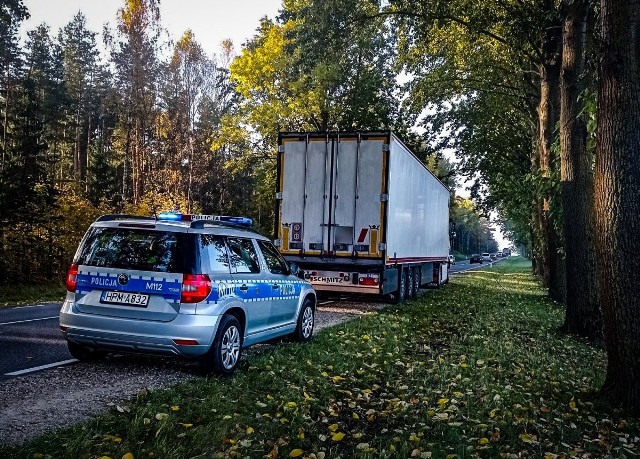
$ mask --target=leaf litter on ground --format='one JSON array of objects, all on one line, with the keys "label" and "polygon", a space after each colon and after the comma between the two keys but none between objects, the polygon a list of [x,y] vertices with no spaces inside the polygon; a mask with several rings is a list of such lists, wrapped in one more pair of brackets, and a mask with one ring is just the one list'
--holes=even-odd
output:
[{"label": "leaf litter on ground", "polygon": [[605,374],[606,356],[600,348],[558,332],[563,319],[563,308],[548,299],[530,272],[530,266],[519,258],[498,263],[499,268],[458,276],[445,288],[427,292],[418,299],[320,332],[309,345],[281,344],[244,360],[238,372],[230,378],[205,377],[158,392],[146,391],[124,409],[113,408],[110,413],[80,426],[46,435],[19,448],[0,447],[0,456],[29,458],[42,457],[123,457],[129,454],[136,458],[239,457],[371,458],[386,457],[452,458],[495,457],[508,458],[633,457],[639,454],[640,432],[639,421],[598,401],[597,393]]}]

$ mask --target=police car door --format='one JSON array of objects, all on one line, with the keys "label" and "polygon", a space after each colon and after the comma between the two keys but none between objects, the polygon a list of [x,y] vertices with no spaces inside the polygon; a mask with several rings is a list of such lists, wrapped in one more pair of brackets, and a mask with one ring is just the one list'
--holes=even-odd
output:
[{"label": "police car door", "polygon": [[272,325],[271,311],[272,307],[272,289],[266,278],[266,273],[261,272],[259,260],[252,238],[226,237],[230,255],[232,276],[234,281],[235,295],[241,299],[244,304],[247,322],[245,336],[250,337],[255,334],[267,331]]},{"label": "police car door", "polygon": [[269,241],[259,240],[257,242],[268,269],[271,273],[269,277],[271,287],[273,291],[272,316],[274,323],[278,326],[282,326],[295,322],[301,288],[301,281],[290,273],[287,263],[274,246]]}]

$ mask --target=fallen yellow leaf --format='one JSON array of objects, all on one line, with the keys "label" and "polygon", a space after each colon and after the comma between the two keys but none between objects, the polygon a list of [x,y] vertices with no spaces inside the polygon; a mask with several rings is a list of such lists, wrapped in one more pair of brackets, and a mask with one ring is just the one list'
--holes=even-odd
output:
[{"label": "fallen yellow leaf", "polygon": [[301,456],[304,452],[302,449],[295,449],[290,452],[289,457],[297,457]]},{"label": "fallen yellow leaf", "polygon": [[335,441],[342,441],[345,436],[345,434],[341,432],[337,432],[339,433],[335,433],[332,437],[332,440]]},{"label": "fallen yellow leaf", "polygon": [[122,456],[122,459],[134,459],[134,455],[130,452],[128,452]]},{"label": "fallen yellow leaf", "polygon": [[529,444],[536,440],[537,438],[536,436],[524,433],[523,433],[519,435],[519,437],[521,440],[522,441]]}]

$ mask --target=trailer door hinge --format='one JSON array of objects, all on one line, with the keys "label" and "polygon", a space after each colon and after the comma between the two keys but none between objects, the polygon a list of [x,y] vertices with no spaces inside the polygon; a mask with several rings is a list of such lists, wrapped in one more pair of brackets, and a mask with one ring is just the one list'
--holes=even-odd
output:
[{"label": "trailer door hinge", "polygon": [[273,241],[273,245],[278,248],[282,246],[282,240],[278,239],[277,239]]},{"label": "trailer door hinge", "polygon": [[283,145],[279,145],[278,148],[278,152],[280,153],[284,153],[285,151],[285,146]]},{"label": "trailer door hinge", "polygon": [[382,148],[383,152],[389,152],[389,144],[383,144],[383,147]]},{"label": "trailer door hinge", "polygon": [[387,202],[389,197],[387,193],[384,193],[380,195],[380,201],[382,202]]},{"label": "trailer door hinge", "polygon": [[378,251],[385,251],[387,246],[386,247],[386,243],[378,243]]},{"label": "trailer door hinge", "polygon": [[276,200],[282,200],[283,198],[283,192],[276,192]]}]

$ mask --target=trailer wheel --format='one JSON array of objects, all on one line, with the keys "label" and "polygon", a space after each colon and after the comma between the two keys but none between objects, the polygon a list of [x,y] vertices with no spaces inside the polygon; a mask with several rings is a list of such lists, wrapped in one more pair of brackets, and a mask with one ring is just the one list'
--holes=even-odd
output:
[{"label": "trailer wheel", "polygon": [[412,286],[410,294],[410,297],[414,299],[417,298],[421,280],[420,269],[418,266],[411,268],[412,276],[413,279]]},{"label": "trailer wheel", "polygon": [[415,285],[416,285],[415,271],[413,267],[408,267],[407,270],[407,286],[406,299],[410,299],[414,298]]},{"label": "trailer wheel", "polygon": [[407,292],[407,270],[402,267],[398,267],[398,289],[394,293],[390,294],[392,303],[397,304],[404,302],[406,298]]}]

